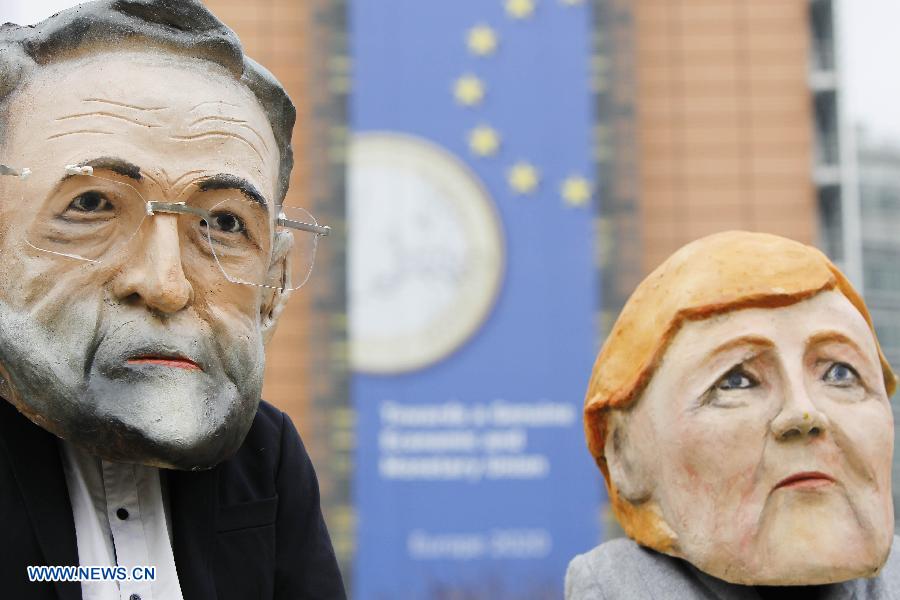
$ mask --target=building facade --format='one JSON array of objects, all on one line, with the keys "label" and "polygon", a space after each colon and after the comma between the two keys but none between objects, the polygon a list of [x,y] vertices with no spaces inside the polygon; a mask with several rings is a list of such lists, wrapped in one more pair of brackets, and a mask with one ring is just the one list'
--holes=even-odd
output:
[{"label": "building facade", "polygon": [[853,174],[846,167],[839,71],[835,58],[834,7],[830,0],[806,0],[745,2],[738,0],[685,0],[661,1],[596,0],[597,55],[594,66],[598,105],[597,137],[601,205],[599,258],[603,267],[603,323],[608,328],[636,283],[677,248],[694,239],[721,230],[742,229],[774,233],[821,247],[859,283],[858,208],[854,202]]},{"label": "building facade", "polygon": [[885,355],[895,370],[900,369],[900,270],[896,264],[900,255],[900,237],[897,232],[900,227],[900,143],[873,142],[862,135],[859,139],[858,158],[859,188],[862,230],[862,252],[864,269],[865,295]]},{"label": "building facade", "polygon": [[[896,234],[900,226],[900,142],[876,141],[861,132],[856,137],[858,144],[857,158],[861,215],[862,246],[862,260],[864,269],[865,295],[883,352],[895,371],[900,370],[900,271],[897,264],[900,253],[900,237]],[[895,455],[893,475],[894,489],[895,523],[900,526],[900,488],[896,482],[900,481],[900,464],[896,450],[900,445],[900,429],[895,426]],[[895,398],[893,402],[895,424],[900,422],[900,409]]]}]

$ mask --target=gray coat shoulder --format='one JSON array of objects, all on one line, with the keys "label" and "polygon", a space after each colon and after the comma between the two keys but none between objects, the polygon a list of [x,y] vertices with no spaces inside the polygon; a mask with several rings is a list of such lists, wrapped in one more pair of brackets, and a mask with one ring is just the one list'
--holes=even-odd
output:
[{"label": "gray coat shoulder", "polygon": [[612,600],[642,598],[665,598],[673,600],[689,600],[713,598],[704,587],[693,577],[690,566],[683,561],[643,548],[631,540],[622,538],[607,542],[584,554],[576,556],[570,563],[566,574],[565,587],[565,600]]},{"label": "gray coat shoulder", "polygon": [[884,588],[887,593],[887,597],[900,599],[900,536],[894,535],[893,544],[888,558],[877,579],[881,580]]},{"label": "gray coat shoulder", "polygon": [[[702,599],[759,600],[752,587],[729,584],[700,572],[684,561],[641,547],[629,539],[617,539],[605,543],[584,554],[578,555],[570,562],[565,579],[565,600],[617,600],[621,599],[660,598],[675,600]],[[834,585],[828,598],[856,598],[860,600],[900,600],[900,537],[895,536],[891,552],[879,575],[870,579],[859,579]]]}]

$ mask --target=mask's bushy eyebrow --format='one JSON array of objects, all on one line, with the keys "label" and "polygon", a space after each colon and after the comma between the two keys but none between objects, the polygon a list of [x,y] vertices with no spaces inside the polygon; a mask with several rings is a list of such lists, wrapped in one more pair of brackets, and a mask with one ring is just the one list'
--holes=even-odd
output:
[{"label": "mask's bushy eyebrow", "polygon": [[264,197],[254,185],[245,179],[231,174],[217,174],[202,179],[196,184],[201,191],[224,190],[237,190],[250,200],[259,203],[262,207],[267,207],[267,203]]},{"label": "mask's bushy eyebrow", "polygon": [[[142,180],[142,176],[140,167],[126,160],[115,157],[101,157],[95,159],[79,162],[77,166],[82,167],[89,166],[98,169],[105,169],[138,182]],[[66,179],[73,176],[69,175]]]}]

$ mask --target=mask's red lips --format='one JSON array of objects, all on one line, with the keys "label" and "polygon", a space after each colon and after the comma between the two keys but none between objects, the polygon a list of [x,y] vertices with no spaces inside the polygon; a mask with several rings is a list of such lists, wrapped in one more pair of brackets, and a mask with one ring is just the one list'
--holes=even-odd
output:
[{"label": "mask's red lips", "polygon": [[203,370],[198,364],[188,358],[180,356],[143,355],[142,355],[130,358],[125,362],[132,365],[155,365],[188,370]]},{"label": "mask's red lips", "polygon": [[780,481],[775,487],[775,489],[783,488],[787,487],[797,489],[809,489],[829,485],[835,482],[833,477],[824,473],[815,471],[803,472],[796,473]]}]

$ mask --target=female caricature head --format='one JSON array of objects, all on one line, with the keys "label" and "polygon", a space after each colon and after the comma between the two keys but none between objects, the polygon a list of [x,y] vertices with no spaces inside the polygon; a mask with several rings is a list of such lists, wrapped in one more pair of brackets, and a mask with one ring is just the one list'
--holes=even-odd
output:
[{"label": "female caricature head", "polygon": [[875,575],[887,558],[893,534],[893,511],[890,484],[893,426],[889,400],[897,381],[881,352],[865,304],[840,271],[817,249],[774,235],[728,231],[683,246],[640,284],[625,306],[596,361],[585,402],[585,426],[588,445],[606,479],[614,513],[629,536],[642,545],[685,559],[711,575],[733,582],[751,584],[815,584]]}]

